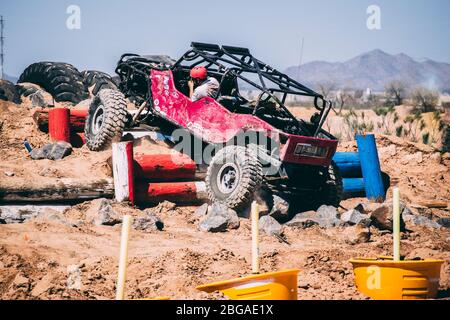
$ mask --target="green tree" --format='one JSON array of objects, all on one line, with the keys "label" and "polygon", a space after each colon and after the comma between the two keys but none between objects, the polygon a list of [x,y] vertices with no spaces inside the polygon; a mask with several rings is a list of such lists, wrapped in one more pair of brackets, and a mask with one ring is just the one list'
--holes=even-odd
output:
[{"label": "green tree", "polygon": [[403,100],[406,98],[407,90],[405,83],[399,80],[395,80],[388,83],[385,87],[385,95],[387,104],[395,106],[403,104]]},{"label": "green tree", "polygon": [[423,113],[428,112],[435,111],[437,105],[439,101],[439,92],[431,90],[423,87],[419,87],[412,92],[411,96],[413,104],[416,113]]}]

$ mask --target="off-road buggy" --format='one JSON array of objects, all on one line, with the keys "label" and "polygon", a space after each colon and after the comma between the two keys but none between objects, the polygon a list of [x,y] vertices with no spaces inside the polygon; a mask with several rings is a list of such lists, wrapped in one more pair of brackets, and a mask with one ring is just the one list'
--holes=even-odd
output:
[{"label": "off-road buggy", "polygon": [[[337,139],[321,128],[332,106],[319,94],[255,58],[246,48],[199,43],[192,43],[191,48],[177,62],[165,56],[140,56],[132,54],[123,55],[117,65],[116,72],[120,78],[119,90],[108,89],[100,90],[91,103],[85,131],[88,147],[92,150],[104,149],[114,139],[121,136],[123,131],[138,127],[143,128],[157,127],[168,134],[180,127],[197,139],[201,140],[205,146],[214,146],[216,151],[209,164],[206,177],[206,186],[211,200],[223,203],[234,209],[241,209],[247,206],[258,190],[279,194],[284,198],[296,198],[296,202],[338,205],[342,195],[342,180],[332,159],[337,147]],[[209,76],[215,77],[220,84],[217,96],[203,98],[193,103],[188,97],[189,69],[199,65],[206,66]],[[288,95],[299,95],[312,98],[317,112],[307,121],[295,118],[285,106]],[[132,112],[127,111],[126,97],[135,102],[137,109]],[[243,91],[252,93],[257,92],[254,99],[244,97]]]}]

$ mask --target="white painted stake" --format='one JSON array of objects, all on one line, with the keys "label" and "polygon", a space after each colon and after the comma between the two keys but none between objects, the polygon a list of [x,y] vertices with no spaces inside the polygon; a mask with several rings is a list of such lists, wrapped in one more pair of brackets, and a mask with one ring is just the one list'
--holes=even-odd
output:
[{"label": "white painted stake", "polygon": [[393,190],[393,251],[394,261],[400,261],[400,205],[399,190],[396,186]]},{"label": "white painted stake", "polygon": [[133,200],[133,188],[132,173],[130,176],[130,170],[132,170],[132,165],[133,165],[130,161],[127,148],[128,144],[133,142],[120,142],[118,143],[113,143],[112,148],[113,175],[114,179],[115,198],[117,202],[122,202],[124,201]]},{"label": "white painted stake", "polygon": [[256,201],[253,201],[251,205],[251,212],[252,234],[252,273],[257,274],[260,272],[259,257],[259,210],[258,205]]},{"label": "white painted stake", "polygon": [[132,216],[128,215],[123,216],[121,237],[120,250],[119,264],[117,284],[116,295],[116,300],[124,300],[125,296],[125,286],[127,269],[128,251],[129,234],[130,232],[132,221],[133,221]]}]

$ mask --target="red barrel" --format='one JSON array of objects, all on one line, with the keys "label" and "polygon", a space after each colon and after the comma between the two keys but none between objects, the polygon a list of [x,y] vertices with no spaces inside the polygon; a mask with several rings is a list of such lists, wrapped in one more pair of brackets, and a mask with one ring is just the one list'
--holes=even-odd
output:
[{"label": "red barrel", "polygon": [[71,131],[81,132],[85,131],[84,130],[86,119],[88,115],[88,110],[86,109],[73,109],[71,110],[70,111],[70,123]]},{"label": "red barrel", "polygon": [[143,203],[158,203],[164,201],[168,201],[180,204],[195,203],[207,201],[207,195],[204,182],[165,182],[163,183],[140,183],[135,186],[136,201]]},{"label": "red barrel", "polygon": [[153,154],[149,155],[141,154],[137,154],[134,156],[135,164],[135,178],[138,180],[161,181],[191,181],[196,180],[196,175],[197,167],[195,162],[189,157],[183,154],[178,154],[175,153],[171,154]]},{"label": "red barrel", "polygon": [[66,108],[55,108],[50,110],[49,111],[49,132],[51,140],[56,141],[61,141],[70,142],[70,110]]}]

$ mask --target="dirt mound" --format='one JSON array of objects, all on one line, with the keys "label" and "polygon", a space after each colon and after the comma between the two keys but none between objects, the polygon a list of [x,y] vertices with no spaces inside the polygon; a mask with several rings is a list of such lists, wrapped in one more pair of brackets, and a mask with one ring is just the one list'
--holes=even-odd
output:
[{"label": "dirt mound", "polygon": [[[52,212],[40,219],[32,219],[20,224],[0,225],[0,299],[114,299],[120,239],[121,225],[99,226],[86,222],[86,216],[96,212],[102,199],[77,204],[67,209],[60,218]],[[174,299],[224,299],[223,295],[201,293],[194,288],[198,285],[247,275],[251,272],[250,221],[242,218],[239,229],[213,234],[200,231],[198,227],[199,217],[194,214],[196,207],[178,207],[168,201],[151,208],[134,208],[124,204],[110,204],[117,217],[127,214],[138,217],[148,214],[156,215],[164,221],[164,230],[141,231],[132,229],[130,243],[127,297],[135,299],[159,296],[168,296]],[[289,245],[273,237],[261,234],[261,271],[265,272],[293,268],[300,268],[298,287],[300,299],[366,299],[355,289],[352,269],[348,259],[358,257],[371,257],[392,254],[392,235],[370,227],[370,242],[354,243],[348,241],[347,234],[353,229],[342,227],[324,229],[314,226],[307,229],[285,227],[284,234]],[[42,160],[32,161],[23,146],[23,139],[27,138],[34,148],[48,142],[48,136],[38,130],[31,117],[32,109],[0,101],[0,186],[41,185],[64,178],[87,179],[109,177],[108,159],[111,151],[91,152],[85,147],[74,150],[73,154],[59,161]],[[382,170],[390,175],[392,183],[400,186],[403,200],[413,205],[412,209],[423,215],[449,217],[448,208],[430,208],[420,204],[426,202],[447,202],[450,197],[449,175],[450,156],[436,152],[433,148],[386,136],[377,136]],[[446,228],[436,229],[417,227],[409,233],[402,234],[402,254],[410,258],[439,258],[446,261],[441,272],[441,298],[446,297],[450,283],[450,248],[448,242],[450,232]],[[169,149],[166,143],[143,138],[134,143],[136,153],[167,153]],[[357,151],[356,142],[340,143],[339,151]],[[349,209],[366,199],[350,199],[342,202],[342,206]]]},{"label": "dirt mound", "polygon": [[[23,142],[26,138],[33,148],[40,147],[50,142],[48,134],[41,132],[31,117],[35,109],[29,109],[26,104],[17,105],[9,102],[0,101],[0,145],[1,149],[0,156],[0,186],[5,187],[42,186],[48,184],[55,183],[56,179],[66,178],[81,179],[102,179],[111,177],[111,151],[92,152],[85,146],[73,149],[72,154],[59,161],[43,160],[32,160],[25,148]],[[146,136],[135,141],[136,153],[155,153],[170,152],[166,143],[154,141]]]},{"label": "dirt mound", "polygon": [[[2,272],[0,276],[0,299],[114,299],[120,239],[120,225],[102,226],[68,224],[58,220],[50,221],[35,219],[22,224],[1,225],[0,242],[0,265]],[[189,208],[173,208],[167,203],[152,209],[164,218],[164,230],[148,233],[135,230],[131,232],[127,289],[127,296],[134,299],[161,296],[168,296],[174,299],[187,299],[224,298],[220,295],[207,295],[196,290],[196,285],[243,276],[250,274],[250,241],[249,220],[242,219],[241,228],[225,233],[214,234],[200,232],[196,223],[189,223]],[[318,226],[307,229],[285,228],[285,235],[290,244],[280,243],[276,238],[261,235],[261,272],[275,271],[290,268],[299,268],[299,299],[365,299],[355,290],[352,270],[348,260],[353,257],[371,257],[389,254],[392,250],[392,235],[379,232],[372,228],[371,242],[359,244],[348,244],[343,227],[322,230]],[[442,228],[438,233],[431,229],[419,228],[413,233],[403,235],[402,254],[408,257],[439,258],[447,261],[441,273],[441,290],[447,289],[450,284],[448,231]],[[82,213],[95,205],[91,201],[70,208],[64,216],[68,219],[83,218]],[[137,216],[143,214],[142,210],[115,204],[114,209]]]},{"label": "dirt mound", "polygon": [[27,154],[22,140],[26,139],[34,146],[39,147],[49,142],[48,135],[40,131],[34,123],[32,116],[32,112],[24,105],[18,105],[10,102],[0,101],[0,138],[2,151],[0,154],[0,160],[7,160],[12,158],[19,159]]},{"label": "dirt mound", "polygon": [[[408,203],[421,207],[426,210],[426,203],[448,203],[450,196],[450,185],[445,182],[450,180],[450,155],[437,152],[434,148],[423,144],[408,142],[398,137],[379,135],[377,138],[377,144],[382,171],[386,172],[390,176],[391,184],[399,186],[402,199]],[[357,151],[357,146],[355,141],[340,143],[338,151],[354,152]],[[442,210],[434,209],[433,213],[439,216],[446,217],[450,216],[447,208]],[[389,192],[388,198],[392,196]]]}]

